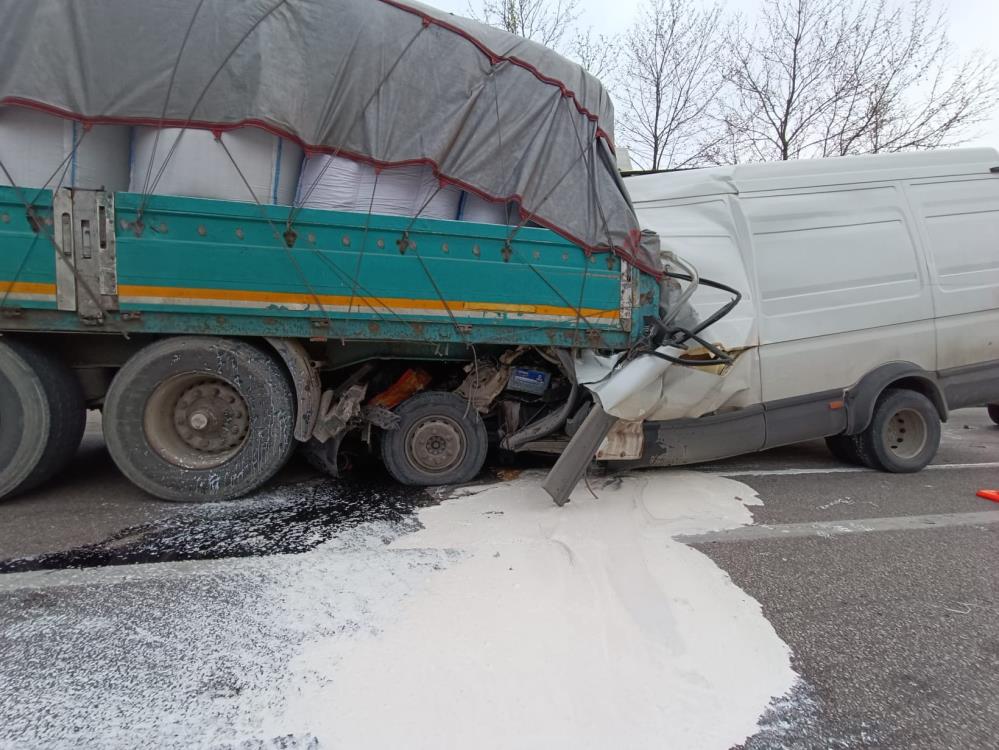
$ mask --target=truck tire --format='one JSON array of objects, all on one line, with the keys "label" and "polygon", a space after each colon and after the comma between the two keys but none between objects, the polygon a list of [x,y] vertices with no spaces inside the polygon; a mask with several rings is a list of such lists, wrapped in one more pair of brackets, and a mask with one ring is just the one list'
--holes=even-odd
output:
[{"label": "truck tire", "polygon": [[271,478],[287,461],[294,446],[295,400],[285,371],[269,354],[244,341],[206,337],[174,337],[151,344],[132,356],[117,373],[106,395],[103,420],[106,444],[119,469],[137,486],[160,499],[175,501],[225,501],[249,493]]},{"label": "truck tire", "polygon": [[995,424],[999,425],[999,403],[994,404],[989,404],[987,408],[988,414],[991,419]]},{"label": "truck tire", "polygon": [[859,435],[859,443],[861,452],[870,456],[872,467],[893,473],[908,473],[920,471],[933,459],[939,446],[941,430],[939,413],[933,403],[924,395],[915,391],[899,389],[887,389],[879,398],[874,410],[871,422],[867,429]]},{"label": "truck tire", "polygon": [[394,410],[400,417],[399,428],[382,432],[381,449],[382,459],[390,475],[402,484],[425,486],[465,483],[475,478],[484,464],[488,448],[487,432],[479,414],[466,400],[452,393],[440,392],[423,392],[408,399]]},{"label": "truck tire", "polygon": [[68,367],[54,355],[37,347],[14,339],[4,338],[0,343],[0,499],[35,488],[62,470],[75,454],[83,435],[86,418],[85,402],[79,382]]},{"label": "truck tire", "polygon": [[826,445],[832,455],[839,460],[845,463],[860,466],[869,466],[867,458],[863,453],[858,436],[846,435],[833,435],[825,438]]}]

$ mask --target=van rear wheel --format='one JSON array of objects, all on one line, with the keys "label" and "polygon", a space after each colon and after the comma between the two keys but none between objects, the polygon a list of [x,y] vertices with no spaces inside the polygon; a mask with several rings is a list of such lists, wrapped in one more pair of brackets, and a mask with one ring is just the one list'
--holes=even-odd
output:
[{"label": "van rear wheel", "polygon": [[995,424],[999,425],[999,403],[994,404],[989,404],[987,408],[989,416]]},{"label": "van rear wheel", "polygon": [[935,406],[925,395],[914,391],[888,388],[881,396],[876,404],[870,425],[860,436],[861,453],[869,455],[875,468],[894,473],[908,473],[920,471],[932,460],[938,450],[941,434],[940,418]]},{"label": "van rear wheel", "polygon": [[295,402],[287,376],[275,359],[251,344],[239,340],[205,337],[175,337],[151,344],[134,355],[116,374],[105,399],[103,426],[108,450],[123,474],[143,490],[162,499],[175,501],[226,500],[251,492],[272,477],[286,462],[294,445]]}]

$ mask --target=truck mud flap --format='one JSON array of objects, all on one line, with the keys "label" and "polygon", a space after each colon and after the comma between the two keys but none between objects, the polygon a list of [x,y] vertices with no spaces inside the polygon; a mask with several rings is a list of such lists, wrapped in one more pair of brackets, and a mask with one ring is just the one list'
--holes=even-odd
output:
[{"label": "truck mud flap", "polygon": [[582,478],[599,447],[618,419],[606,412],[596,400],[587,416],[563,451],[556,463],[547,476],[542,486],[559,507],[568,502],[571,493]]}]

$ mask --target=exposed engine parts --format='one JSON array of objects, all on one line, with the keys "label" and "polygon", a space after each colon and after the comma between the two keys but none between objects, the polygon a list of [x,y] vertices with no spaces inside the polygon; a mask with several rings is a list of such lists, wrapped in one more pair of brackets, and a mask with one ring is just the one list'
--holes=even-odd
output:
[{"label": "exposed engine parts", "polygon": [[[585,416],[590,404],[576,381],[572,357],[568,351],[521,346],[499,351],[493,350],[464,363],[437,363],[403,369],[389,362],[367,362],[324,390],[313,435],[314,452],[323,459],[311,463],[340,471],[343,462],[336,457],[342,446],[355,445],[355,450],[372,451],[387,433],[407,428],[398,408],[423,392],[450,392],[463,407],[463,419],[472,411],[482,419],[491,440],[505,450],[556,453],[570,439],[572,430]],[[459,429],[446,420],[432,429],[425,424],[408,439],[413,442],[414,460],[431,455],[443,438]],[[395,441],[408,446],[406,435]]]},{"label": "exposed engine parts", "polygon": [[352,385],[338,400],[334,401],[336,394],[331,390],[324,392],[321,400],[319,413],[313,436],[322,443],[345,432],[350,424],[361,412],[361,403],[366,395],[367,385]]}]

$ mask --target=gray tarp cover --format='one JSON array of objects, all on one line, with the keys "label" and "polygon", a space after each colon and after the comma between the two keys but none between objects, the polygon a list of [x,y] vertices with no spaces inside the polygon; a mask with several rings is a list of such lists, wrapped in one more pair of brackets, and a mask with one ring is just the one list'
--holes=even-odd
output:
[{"label": "gray tarp cover", "polygon": [[123,122],[222,129],[251,124],[294,138],[313,151],[336,153],[382,165],[430,162],[441,178],[492,199],[518,200],[527,215],[588,249],[614,251],[647,270],[658,272],[655,237],[643,236],[612,156],[613,107],[603,86],[581,68],[544,47],[505,32],[413,2],[389,0],[0,0],[0,103],[36,106],[91,122]]}]

